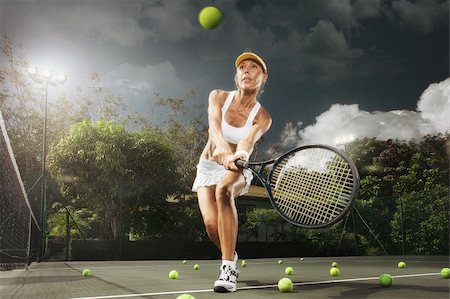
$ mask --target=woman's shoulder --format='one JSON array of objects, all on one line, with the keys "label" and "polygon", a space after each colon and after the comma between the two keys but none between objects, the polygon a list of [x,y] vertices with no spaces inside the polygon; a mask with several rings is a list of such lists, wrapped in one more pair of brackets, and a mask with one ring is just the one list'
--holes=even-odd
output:
[{"label": "woman's shoulder", "polygon": [[223,104],[228,96],[232,91],[228,91],[219,89],[215,89],[211,91],[209,96],[210,102],[212,101],[216,103],[218,102],[219,103]]},{"label": "woman's shoulder", "polygon": [[256,121],[258,121],[265,124],[266,125],[270,127],[271,123],[272,123],[272,119],[268,111],[262,106],[261,106],[256,116]]}]

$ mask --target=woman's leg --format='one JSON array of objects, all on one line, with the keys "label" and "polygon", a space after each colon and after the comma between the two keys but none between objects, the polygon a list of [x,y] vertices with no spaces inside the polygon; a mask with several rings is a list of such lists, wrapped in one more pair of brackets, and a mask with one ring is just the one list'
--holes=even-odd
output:
[{"label": "woman's leg", "polygon": [[218,234],[220,242],[220,247],[222,254],[222,260],[233,261],[237,240],[238,230],[238,217],[234,199],[237,198],[245,186],[246,182],[244,176],[239,172],[230,172],[217,184],[215,191],[215,196],[217,207],[217,216]]},{"label": "woman's leg", "polygon": [[215,194],[215,186],[207,186],[205,187],[199,187],[197,191],[198,200],[199,206],[202,216],[206,231],[210,239],[220,251],[221,250],[220,241],[218,231],[218,214],[216,201]]}]

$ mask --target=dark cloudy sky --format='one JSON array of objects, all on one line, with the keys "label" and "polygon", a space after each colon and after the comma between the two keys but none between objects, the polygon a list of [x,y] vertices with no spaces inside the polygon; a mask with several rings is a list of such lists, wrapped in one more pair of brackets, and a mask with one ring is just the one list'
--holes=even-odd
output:
[{"label": "dark cloudy sky", "polygon": [[[444,132],[449,129],[450,100],[449,57],[449,0],[396,0],[392,1],[370,0],[300,0],[294,1],[272,0],[231,0],[209,1],[166,0],[162,1],[56,0],[24,1],[0,0],[1,35],[11,35],[28,47],[27,56],[32,63],[68,73],[69,80],[63,88],[69,91],[82,83],[90,71],[98,71],[106,86],[124,97],[130,109],[146,113],[146,107],[156,91],[164,97],[181,96],[193,88],[198,94],[197,102],[206,104],[209,91],[216,88],[230,90],[234,88],[234,59],[246,48],[261,54],[266,61],[269,69],[269,78],[261,102],[273,116],[274,123],[267,137],[275,142],[284,133],[286,143],[307,143],[316,142],[332,144],[349,136],[410,139],[428,133]],[[204,30],[198,24],[198,13],[202,7],[211,4],[219,8],[225,17],[221,26],[215,30]]]}]

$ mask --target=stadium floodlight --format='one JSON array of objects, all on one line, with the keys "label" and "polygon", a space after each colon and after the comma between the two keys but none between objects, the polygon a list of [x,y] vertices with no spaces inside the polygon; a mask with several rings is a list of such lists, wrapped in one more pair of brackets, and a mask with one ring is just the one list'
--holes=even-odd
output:
[{"label": "stadium floodlight", "polygon": [[40,261],[44,260],[46,237],[46,223],[47,219],[46,210],[46,167],[47,143],[47,113],[48,91],[48,86],[50,85],[54,86],[63,85],[66,81],[68,77],[66,74],[55,72],[47,68],[41,68],[34,66],[30,66],[27,70],[30,77],[37,83],[44,84],[45,88],[44,114],[43,123],[43,130],[42,153],[41,176],[38,180],[41,180],[41,229],[42,236],[41,240]]}]

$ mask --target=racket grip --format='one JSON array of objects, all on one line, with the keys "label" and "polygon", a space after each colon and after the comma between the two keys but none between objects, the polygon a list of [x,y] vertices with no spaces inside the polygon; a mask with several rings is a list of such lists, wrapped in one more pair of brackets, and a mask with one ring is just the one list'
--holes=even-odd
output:
[{"label": "racket grip", "polygon": [[243,159],[239,159],[235,161],[235,165],[240,168],[248,168],[248,161],[242,160]]}]

